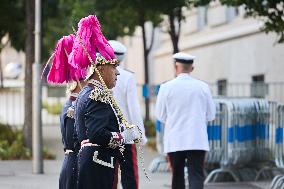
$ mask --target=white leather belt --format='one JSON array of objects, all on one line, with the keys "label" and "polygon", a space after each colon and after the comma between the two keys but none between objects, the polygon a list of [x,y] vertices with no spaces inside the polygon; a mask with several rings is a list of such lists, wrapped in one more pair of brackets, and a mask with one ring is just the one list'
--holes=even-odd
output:
[{"label": "white leather belt", "polygon": [[[103,166],[104,166],[114,169],[114,157],[111,156],[111,158],[110,156],[111,160],[110,162],[106,162],[100,159],[98,159],[98,153],[100,152],[96,151],[95,151],[93,156],[93,160],[94,162]],[[85,140],[81,142],[81,149],[88,146],[99,146],[99,145],[88,142],[88,140]]]},{"label": "white leather belt", "polygon": [[88,146],[99,146],[99,145],[91,143],[85,143],[81,145],[81,149]]},{"label": "white leather belt", "polygon": [[66,153],[67,155],[74,152],[73,150],[66,149],[65,151],[65,155]]}]

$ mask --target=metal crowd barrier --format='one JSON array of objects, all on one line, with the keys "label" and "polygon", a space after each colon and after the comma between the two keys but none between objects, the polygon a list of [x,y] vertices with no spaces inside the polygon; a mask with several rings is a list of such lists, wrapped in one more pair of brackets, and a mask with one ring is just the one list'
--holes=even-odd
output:
[{"label": "metal crowd barrier", "polygon": [[157,150],[159,154],[151,163],[149,167],[149,171],[153,173],[158,172],[167,172],[170,170],[170,166],[168,162],[167,158],[163,153],[163,144],[164,128],[164,124],[158,120],[156,122],[156,144]]},{"label": "metal crowd barrier", "polygon": [[[284,168],[283,161],[283,136],[284,118],[284,105],[278,105],[277,107],[276,122],[276,126],[275,145],[275,163],[278,168]],[[271,183],[270,188],[271,189],[283,189],[284,187],[284,174],[280,175],[275,176]]]},{"label": "metal crowd barrier", "polygon": [[210,153],[207,154],[206,159],[206,163],[209,164],[216,164],[220,163],[222,157],[223,151],[221,138],[222,136],[222,129],[221,125],[225,124],[224,123],[223,115],[224,112],[221,112],[221,104],[217,102],[216,103],[216,117],[214,121],[208,123],[207,129],[208,137],[209,141]]},{"label": "metal crowd barrier", "polygon": [[275,147],[275,151],[276,155],[275,156],[275,160],[276,166],[280,168],[284,168],[283,157],[283,146],[284,148],[283,141],[283,137],[284,119],[284,105],[278,105],[277,108],[277,114],[276,121],[277,119],[276,126],[276,133],[275,142],[276,146]]},{"label": "metal crowd barrier", "polygon": [[[238,167],[246,165],[252,162],[258,162],[269,161],[271,156],[269,145],[269,102],[262,99],[229,99],[218,99],[217,101],[221,109],[220,116],[217,116],[214,122],[218,122],[220,118],[221,136],[219,139],[221,143],[221,147],[217,146],[218,151],[222,151],[220,163],[220,168],[214,170],[206,177],[205,184],[211,180],[215,181],[221,173],[229,174],[236,181],[242,180],[239,173],[236,171]],[[215,145],[211,146],[211,150],[208,154],[209,158],[215,151]],[[215,141],[210,140],[212,133],[208,132],[210,144]],[[211,161],[207,161],[208,164]]]}]

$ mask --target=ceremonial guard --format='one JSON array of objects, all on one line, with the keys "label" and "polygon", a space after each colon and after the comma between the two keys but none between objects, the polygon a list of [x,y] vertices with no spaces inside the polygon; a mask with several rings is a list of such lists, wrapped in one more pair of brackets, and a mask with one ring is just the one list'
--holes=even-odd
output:
[{"label": "ceremonial guard", "polygon": [[67,89],[70,93],[69,97],[65,103],[61,113],[60,120],[61,126],[62,142],[64,146],[64,151],[65,155],[60,175],[59,182],[59,188],[62,189],[71,189],[76,188],[77,180],[77,158],[78,150],[79,150],[76,146],[74,138],[75,130],[74,108],[76,99],[81,89],[84,84],[84,80],[80,80],[82,81],[75,81],[70,84]]},{"label": "ceremonial guard", "polygon": [[[141,143],[144,144],[148,141],[145,135],[145,130],[142,117],[141,115],[140,108],[137,96],[137,86],[135,75],[131,72],[123,68],[123,62],[127,50],[125,46],[121,43],[114,40],[110,40],[109,42],[114,51],[115,56],[119,63],[119,65],[117,68],[120,74],[117,81],[116,85],[113,90],[114,96],[122,112],[125,117],[129,122],[138,126],[142,132],[142,139]],[[125,144],[124,157],[124,161],[120,164],[121,174],[121,182],[123,189],[138,189],[139,184],[138,179],[138,172],[137,153],[136,146],[133,141]]]},{"label": "ceremonial guard", "polygon": [[[69,58],[69,64],[75,67],[86,68],[91,67],[95,70],[88,77],[88,83],[80,92],[75,105],[75,123],[78,134],[78,139],[81,144],[81,148],[78,157],[78,189],[112,189],[115,185],[116,171],[118,167],[118,163],[123,159],[124,144],[131,141],[136,140],[141,138],[141,133],[136,125],[128,125],[113,97],[110,89],[115,86],[119,73],[117,69],[118,62],[115,58],[113,50],[101,32],[99,21],[97,20],[96,16],[91,15],[80,20],[74,46]],[[126,125],[126,129],[122,132],[123,124]]]},{"label": "ceremonial guard", "polygon": [[[65,36],[60,39],[57,44],[54,52],[50,59],[52,65],[47,64],[46,68],[50,68],[47,78],[48,82],[55,83],[68,83],[69,98],[66,102],[62,110],[60,118],[61,127],[62,141],[64,147],[64,151],[65,155],[60,175],[59,182],[59,189],[71,189],[76,188],[77,164],[77,159],[78,149],[75,149],[74,144],[74,139],[73,137],[75,128],[74,111],[74,103],[77,97],[79,92],[84,84],[81,70],[74,69],[73,67],[68,64],[68,57],[71,52],[74,40],[74,35],[70,34],[72,35]],[[46,70],[43,71],[46,72]]]},{"label": "ceremonial guard", "polygon": [[169,158],[173,174],[172,179],[172,189],[185,189],[184,174],[184,167],[187,166],[188,170],[189,188],[192,189],[202,189],[204,180],[204,162],[206,151],[209,151],[209,146],[207,132],[207,121],[212,121],[215,117],[215,106],[208,85],[204,82],[194,78],[190,74],[193,70],[194,56],[184,53],[176,53],[173,57],[175,60],[175,69],[177,77],[176,78],[161,85],[160,90],[158,94],[156,106],[156,118],[165,124],[164,137],[164,153],[167,153]]}]

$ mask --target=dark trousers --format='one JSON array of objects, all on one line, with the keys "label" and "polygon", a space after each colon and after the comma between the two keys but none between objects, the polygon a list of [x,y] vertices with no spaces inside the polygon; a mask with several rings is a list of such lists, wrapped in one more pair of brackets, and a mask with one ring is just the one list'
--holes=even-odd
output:
[{"label": "dark trousers", "polygon": [[202,150],[188,150],[186,151],[181,151],[168,153],[168,155],[172,170],[172,189],[185,189],[184,171],[184,167],[187,166],[188,172],[189,188],[192,189],[203,189],[204,177],[204,164],[205,154],[206,152]]},{"label": "dark trousers", "polygon": [[59,183],[59,189],[74,189],[76,188],[77,176],[77,154],[73,152],[65,155],[62,167],[60,174]]},{"label": "dark trousers", "polygon": [[126,144],[124,153],[125,161],[122,162],[120,166],[121,172],[121,180],[123,189],[138,189],[138,170],[137,157],[137,153],[135,144]]},{"label": "dark trousers", "polygon": [[78,178],[77,189],[113,189],[115,185],[117,176],[115,175],[117,171],[116,170],[118,167],[117,159],[115,157],[114,159],[113,164],[114,162],[114,168],[108,167],[93,161],[94,153],[96,150],[99,153],[97,157],[101,160],[107,162],[111,162],[111,157],[114,157],[113,152],[112,154],[112,149],[109,149],[101,147],[95,147],[91,146],[93,147],[86,147],[82,148],[79,152],[78,159]]}]

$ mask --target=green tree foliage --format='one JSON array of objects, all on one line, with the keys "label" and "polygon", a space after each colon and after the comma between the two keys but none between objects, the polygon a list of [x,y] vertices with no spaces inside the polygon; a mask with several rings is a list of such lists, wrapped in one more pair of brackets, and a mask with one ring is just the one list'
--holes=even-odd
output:
[{"label": "green tree foliage", "polygon": [[[267,33],[271,32],[275,32],[278,36],[278,42],[283,44],[284,40],[284,4],[283,0],[220,0],[221,3],[225,5],[232,6],[244,6],[246,11],[246,15],[262,19],[264,21],[264,25],[263,30]],[[211,2],[213,0],[194,0],[195,5],[205,5]]]},{"label": "green tree foliage", "polygon": [[190,8],[193,6],[194,2],[189,0],[174,0],[166,3],[159,2],[160,4],[160,10],[162,14],[162,15],[166,15],[168,24],[167,31],[166,31],[170,36],[172,43],[173,49],[173,53],[175,53],[179,52],[179,45],[178,47],[180,33],[182,21],[184,18],[182,9],[183,7]]},{"label": "green tree foliage", "polygon": [[68,34],[73,33],[72,28],[73,27],[77,29],[77,25],[81,18],[85,17],[91,14],[95,15],[99,18],[103,32],[108,39],[114,39],[119,36],[130,35],[134,32],[136,26],[132,18],[134,17],[133,12],[130,8],[120,9],[120,6],[114,6],[121,1],[104,1],[96,0],[98,1],[90,0],[46,0],[43,5],[43,55],[44,59],[48,58],[55,47],[56,41],[63,36]]},{"label": "green tree foliage", "polygon": [[221,0],[222,3],[228,5],[233,6],[237,6],[244,5],[245,7],[246,12],[248,16],[259,17],[264,20],[264,28],[263,28],[266,33],[270,32],[274,32],[278,34],[279,38],[278,39],[279,44],[284,42],[284,4],[283,0]]},{"label": "green tree foliage", "polygon": [[[24,1],[18,0],[3,0],[1,1],[0,12],[0,39],[1,39],[8,33],[11,44],[15,49],[20,50],[24,50],[25,38],[25,18]],[[0,48],[0,53],[4,46],[1,43]]]},{"label": "green tree foliage", "polygon": [[[10,42],[15,49],[19,50],[23,50],[25,40],[24,33],[24,29],[25,25],[24,18],[23,3],[24,5],[23,1],[17,0],[3,0],[2,2],[1,0],[0,13],[0,54],[2,50],[9,42]],[[3,87],[3,72],[1,59],[0,61],[0,87]],[[7,34],[10,36],[9,40],[2,43],[2,38]]]},{"label": "green tree foliage", "polygon": [[42,4],[42,58],[43,60],[47,60],[50,55],[53,51],[55,47],[57,40],[58,40],[63,36],[72,33],[71,22],[70,24],[71,19],[71,15],[74,5],[70,0],[45,0]]}]

